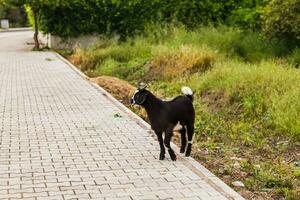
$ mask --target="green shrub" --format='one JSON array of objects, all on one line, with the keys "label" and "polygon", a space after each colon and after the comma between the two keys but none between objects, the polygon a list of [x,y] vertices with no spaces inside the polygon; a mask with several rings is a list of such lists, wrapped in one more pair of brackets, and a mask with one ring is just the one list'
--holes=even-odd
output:
[{"label": "green shrub", "polygon": [[265,7],[263,17],[263,30],[269,38],[276,38],[283,39],[293,44],[296,42],[299,44],[300,40],[300,0],[273,0]]},{"label": "green shrub", "polygon": [[202,1],[196,0],[160,0],[152,1],[144,0],[140,1],[132,0],[78,0],[74,1],[64,0],[54,2],[41,5],[39,22],[41,27],[44,32],[50,33],[64,37],[78,36],[83,34],[98,33],[111,35],[118,34],[123,39],[136,34],[143,33],[149,24],[157,23],[162,24],[177,23],[182,24],[190,29],[196,28],[200,26],[211,24],[215,25],[224,24],[231,24],[248,29],[260,29],[260,15],[263,5],[270,0],[259,0],[255,1],[245,0],[241,1],[237,0],[206,0]]},{"label": "green shrub", "polygon": [[28,26],[28,23],[26,15],[24,6],[17,7],[15,6],[11,6],[8,1],[2,1],[0,0],[0,19],[8,19],[10,24],[10,27],[21,27]]},{"label": "green shrub", "polygon": [[300,66],[300,48],[295,48],[291,54],[289,55],[287,59],[288,59],[289,63],[290,63],[297,68],[299,68]]},{"label": "green shrub", "polygon": [[250,0],[243,0],[245,1],[241,1],[240,6],[232,11],[230,15],[227,20],[227,23],[234,26],[238,26],[243,28],[246,29],[256,30],[260,30],[262,22],[261,17],[262,11],[264,7],[270,0],[258,0],[254,1]]}]

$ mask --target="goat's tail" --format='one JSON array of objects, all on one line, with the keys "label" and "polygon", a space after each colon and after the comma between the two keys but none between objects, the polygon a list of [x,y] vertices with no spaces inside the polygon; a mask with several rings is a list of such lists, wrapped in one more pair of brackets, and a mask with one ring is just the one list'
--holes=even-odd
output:
[{"label": "goat's tail", "polygon": [[191,88],[185,86],[181,88],[182,93],[185,95],[193,102],[193,90],[192,92]]}]

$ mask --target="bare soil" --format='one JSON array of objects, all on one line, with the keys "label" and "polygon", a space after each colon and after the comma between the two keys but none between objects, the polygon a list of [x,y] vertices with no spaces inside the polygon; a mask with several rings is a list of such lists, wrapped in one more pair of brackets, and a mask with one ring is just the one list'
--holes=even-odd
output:
[{"label": "bare soil", "polygon": [[130,100],[136,89],[135,87],[134,87],[126,81],[119,79],[115,77],[107,76],[101,76],[89,79],[90,81],[95,83],[102,87],[115,97],[116,99],[120,101],[127,106],[131,105],[130,104]]}]

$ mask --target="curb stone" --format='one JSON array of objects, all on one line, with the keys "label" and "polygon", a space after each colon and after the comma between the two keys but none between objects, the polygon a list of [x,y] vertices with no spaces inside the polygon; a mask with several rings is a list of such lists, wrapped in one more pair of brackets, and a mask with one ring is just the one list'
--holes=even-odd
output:
[{"label": "curb stone", "polygon": [[0,29],[0,33],[9,32],[17,32],[26,31],[30,31],[34,30],[30,27],[26,28],[16,28],[4,29]]}]

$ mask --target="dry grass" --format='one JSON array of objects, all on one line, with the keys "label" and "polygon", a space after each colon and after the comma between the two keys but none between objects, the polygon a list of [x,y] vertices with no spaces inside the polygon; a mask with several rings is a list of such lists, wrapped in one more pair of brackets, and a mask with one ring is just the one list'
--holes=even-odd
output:
[{"label": "dry grass", "polygon": [[171,49],[165,50],[160,50],[157,54],[147,66],[149,71],[147,77],[147,78],[152,79],[169,79],[180,76],[184,75],[188,75],[197,72],[204,72],[212,67],[216,57],[215,52],[209,49],[196,49],[189,46],[183,46],[178,50],[169,51]]},{"label": "dry grass", "polygon": [[88,59],[84,50],[79,48],[76,48],[72,55],[68,57],[68,60],[75,64],[76,66],[80,67],[80,69],[84,71],[85,70],[87,70],[83,68],[84,65],[83,64],[87,62],[87,58]]},{"label": "dry grass", "polygon": [[120,79],[115,77],[107,76],[100,76],[98,77],[88,79],[92,82],[97,84],[102,87],[107,91],[114,97],[128,107],[130,107],[134,112],[138,113],[140,117],[141,117],[145,120],[148,121],[146,111],[140,107],[132,107],[130,106],[131,104],[130,100],[135,92],[136,88],[126,81]]}]

